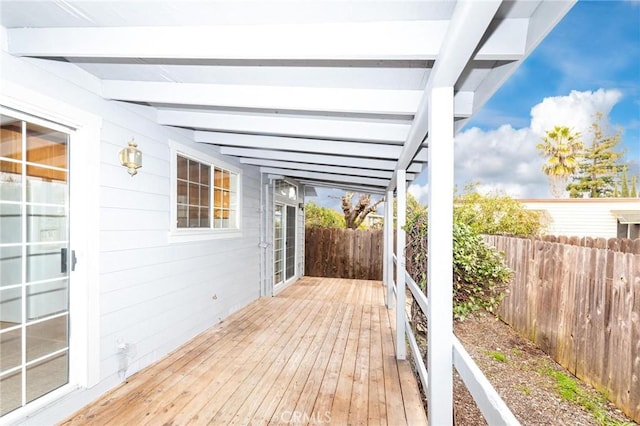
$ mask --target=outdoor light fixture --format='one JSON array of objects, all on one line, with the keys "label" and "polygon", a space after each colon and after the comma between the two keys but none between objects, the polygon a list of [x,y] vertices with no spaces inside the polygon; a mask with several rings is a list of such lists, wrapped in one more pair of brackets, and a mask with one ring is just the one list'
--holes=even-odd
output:
[{"label": "outdoor light fixture", "polygon": [[132,176],[136,175],[138,168],[142,167],[142,152],[137,149],[137,145],[133,139],[128,143],[128,146],[120,151],[119,154],[121,165],[128,168],[128,173]]}]

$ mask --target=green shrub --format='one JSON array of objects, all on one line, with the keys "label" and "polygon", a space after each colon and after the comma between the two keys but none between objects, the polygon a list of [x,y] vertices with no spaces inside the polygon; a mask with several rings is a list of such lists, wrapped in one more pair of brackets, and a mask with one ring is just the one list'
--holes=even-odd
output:
[{"label": "green shrub", "polygon": [[454,215],[458,222],[467,224],[477,234],[504,235],[528,237],[537,236],[543,231],[539,212],[528,210],[519,202],[506,195],[495,192],[484,195],[478,193],[474,185],[468,185],[462,193],[457,195],[454,200]]},{"label": "green shrub", "polygon": [[319,206],[313,202],[307,202],[305,206],[305,226],[308,227],[335,228],[345,228],[345,220],[343,215],[330,208]]},{"label": "green shrub", "polygon": [[[469,226],[455,219],[453,229],[453,308],[454,318],[462,320],[472,312],[481,309],[493,312],[502,300],[511,272],[504,264],[501,254],[494,249],[486,245],[480,235],[472,230]],[[427,209],[409,212],[406,225],[407,239],[407,270],[412,277],[421,287],[424,291],[427,284]]]},{"label": "green shrub", "polygon": [[493,313],[502,300],[511,274],[510,270],[504,265],[502,256],[497,250],[485,244],[481,236],[473,232],[470,227],[462,223],[454,223],[453,232],[454,302],[454,318],[463,319],[470,313],[479,309],[484,309]]}]

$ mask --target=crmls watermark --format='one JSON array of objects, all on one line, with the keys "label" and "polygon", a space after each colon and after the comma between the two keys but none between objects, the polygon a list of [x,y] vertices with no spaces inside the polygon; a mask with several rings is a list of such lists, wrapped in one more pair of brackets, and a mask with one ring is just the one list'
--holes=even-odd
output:
[{"label": "crmls watermark", "polygon": [[295,424],[306,423],[318,425],[319,424],[327,424],[331,423],[331,413],[327,411],[323,413],[315,413],[309,414],[304,412],[296,411],[285,411],[280,414],[279,419],[280,423],[290,424],[288,423]]}]

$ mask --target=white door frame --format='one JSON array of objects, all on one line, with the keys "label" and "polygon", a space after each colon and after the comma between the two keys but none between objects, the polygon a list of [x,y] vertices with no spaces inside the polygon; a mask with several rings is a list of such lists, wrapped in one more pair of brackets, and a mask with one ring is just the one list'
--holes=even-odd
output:
[{"label": "white door frame", "polygon": [[1,420],[12,423],[49,404],[75,389],[92,387],[100,381],[100,355],[99,256],[99,220],[100,138],[101,118],[71,106],[57,99],[51,98],[8,81],[2,80],[0,86],[0,104],[6,114],[22,118],[48,121],[71,129],[69,140],[69,228],[71,249],[76,251],[78,262],[75,270],[69,273],[69,314],[71,319],[69,333],[69,383],[62,387],[4,416]]},{"label": "white door frame", "polygon": [[[283,206],[283,217],[282,221],[283,237],[282,258],[283,262],[282,277],[282,281],[276,283],[274,278],[273,295],[275,295],[283,290],[295,281],[298,276],[298,233],[299,233],[297,216],[298,214],[298,206],[291,202],[286,202],[279,200],[274,200],[274,206],[273,213],[275,217],[276,206],[279,205]],[[286,272],[287,264],[286,260],[287,236],[286,222],[288,218],[287,207],[294,207],[294,221],[295,227],[294,234],[294,258],[293,262],[294,272],[292,277],[288,279],[286,277]],[[276,237],[275,228],[275,219],[273,222],[274,254],[273,261],[275,262],[275,241]],[[273,271],[275,277],[275,263],[274,266]]]}]

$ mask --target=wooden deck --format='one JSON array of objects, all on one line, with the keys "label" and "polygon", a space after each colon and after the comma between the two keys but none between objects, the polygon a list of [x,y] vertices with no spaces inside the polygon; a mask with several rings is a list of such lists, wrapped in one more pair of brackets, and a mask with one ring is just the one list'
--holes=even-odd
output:
[{"label": "wooden deck", "polygon": [[394,311],[385,309],[381,282],[305,277],[276,297],[260,299],[194,339],[155,364],[129,378],[127,382],[73,415],[61,424],[168,425],[204,424],[326,424],[337,425],[356,424],[421,425],[427,422],[415,379],[407,361],[396,361],[394,355],[393,320]]}]

